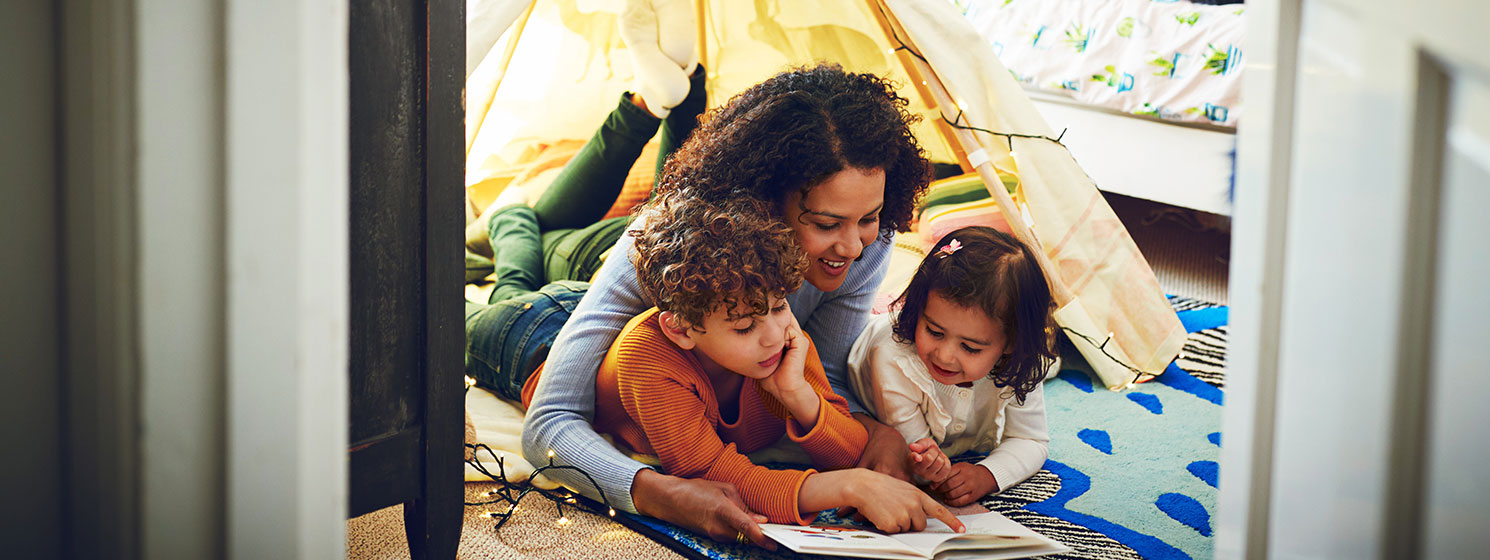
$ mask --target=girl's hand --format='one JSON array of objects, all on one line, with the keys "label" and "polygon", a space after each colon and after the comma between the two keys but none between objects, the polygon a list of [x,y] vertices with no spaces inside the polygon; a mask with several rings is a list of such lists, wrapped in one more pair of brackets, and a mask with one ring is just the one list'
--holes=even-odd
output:
[{"label": "girl's hand", "polygon": [[928,482],[934,485],[942,483],[953,474],[952,463],[931,437],[926,437],[908,445],[913,472]]},{"label": "girl's hand", "polygon": [[957,463],[952,465],[950,476],[940,483],[932,486],[932,490],[938,493],[947,504],[955,507],[969,504],[983,497],[999,490],[999,486],[991,472],[984,466],[973,463]]},{"label": "girl's hand", "polygon": [[879,530],[888,533],[925,530],[927,517],[938,518],[959,533],[965,530],[963,524],[942,505],[910,483],[876,472],[863,469],[853,469],[846,471],[837,471],[851,474],[851,481],[843,486],[845,502]]}]

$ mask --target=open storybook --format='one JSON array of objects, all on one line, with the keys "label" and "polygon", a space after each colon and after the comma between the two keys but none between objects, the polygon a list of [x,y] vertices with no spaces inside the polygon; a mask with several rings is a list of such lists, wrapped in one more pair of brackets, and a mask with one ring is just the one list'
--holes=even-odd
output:
[{"label": "open storybook", "polygon": [[1047,538],[995,512],[958,516],[966,527],[966,533],[956,533],[940,520],[928,519],[925,531],[886,535],[875,531],[846,526],[761,524],[764,534],[796,552],[827,555],[889,559],[926,559],[945,560],[962,558],[999,559],[1020,558],[1071,551],[1069,547]]}]

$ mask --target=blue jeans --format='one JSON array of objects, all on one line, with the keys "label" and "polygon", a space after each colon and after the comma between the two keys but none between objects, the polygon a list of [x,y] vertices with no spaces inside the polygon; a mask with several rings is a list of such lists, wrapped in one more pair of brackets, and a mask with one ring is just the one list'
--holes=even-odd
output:
[{"label": "blue jeans", "polygon": [[467,341],[465,371],[480,385],[496,391],[501,397],[520,402],[522,388],[528,378],[546,357],[551,344],[589,287],[588,282],[560,281],[547,284],[536,291],[488,305],[466,303],[466,324]]}]

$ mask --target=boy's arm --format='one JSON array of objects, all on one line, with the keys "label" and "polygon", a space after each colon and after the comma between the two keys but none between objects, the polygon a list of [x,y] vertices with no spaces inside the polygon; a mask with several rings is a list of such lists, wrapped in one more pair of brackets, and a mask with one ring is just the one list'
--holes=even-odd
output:
[{"label": "boy's arm", "polygon": [[865,249],[862,260],[851,264],[849,276],[837,290],[824,294],[824,298],[808,317],[798,317],[806,333],[812,337],[821,358],[821,364],[832,390],[845,398],[851,413],[868,413],[847,381],[847,361],[850,349],[864,328],[879,288],[887,272],[891,245],[883,240],[877,240]]},{"label": "boy's arm", "polygon": [[833,391],[846,399],[849,409],[870,435],[858,465],[909,481],[908,455],[903,442],[896,431],[887,427],[867,412],[847,382],[846,360],[851,346],[864,327],[880,286],[887,272],[891,251],[891,241],[878,239],[864,250],[861,260],[853,263],[847,280],[839,289],[825,295],[825,299],[811,314],[803,328],[818,342],[823,366]]},{"label": "boy's arm", "polygon": [[703,479],[734,484],[744,504],[776,523],[805,524],[811,520],[800,515],[798,496],[801,485],[812,471],[772,470],[754,464],[732,444],[724,444],[709,419],[718,417],[718,410],[709,411],[707,403],[699,395],[700,389],[687,381],[691,366],[675,357],[659,357],[656,347],[666,341],[647,346],[626,343],[617,351],[618,387],[622,404],[628,414],[639,426],[668,474],[687,479]]},{"label": "boy's arm", "polygon": [[846,400],[831,389],[820,362],[815,343],[809,338],[803,375],[820,400],[817,423],[805,432],[799,423],[789,420],[785,422],[788,436],[800,445],[812,458],[815,466],[826,469],[835,469],[855,466],[867,442],[868,434],[862,425],[850,415]]},{"label": "boy's arm", "polygon": [[978,463],[992,472],[1000,490],[1008,488],[1030,477],[1042,467],[1048,456],[1049,436],[1047,426],[1042,383],[1028,394],[1023,404],[1017,404],[1012,399],[1006,406],[1003,438],[991,454]]}]

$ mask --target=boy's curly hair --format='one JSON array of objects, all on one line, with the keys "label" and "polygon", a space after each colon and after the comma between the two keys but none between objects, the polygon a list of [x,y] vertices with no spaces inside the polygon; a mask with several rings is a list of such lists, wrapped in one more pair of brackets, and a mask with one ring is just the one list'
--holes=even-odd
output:
[{"label": "boy's curly hair", "polygon": [[781,204],[792,191],[806,196],[813,187],[847,167],[862,169],[882,168],[885,174],[884,207],[880,216],[880,234],[887,239],[894,231],[909,231],[915,202],[923,195],[932,176],[932,169],[910,127],[921,118],[906,111],[908,101],[896,93],[895,83],[869,73],[850,73],[835,63],[786,70],[734,96],[726,104],[707,113],[682,146],[668,160],[655,189],[660,193],[688,187],[711,201],[748,196],[768,202],[772,216],[782,212]]},{"label": "boy's curly hair", "polygon": [[[705,316],[722,305],[732,320],[769,311],[773,300],[799,288],[807,261],[791,229],[770,213],[763,202],[750,198],[712,202],[687,189],[660,194],[636,211],[643,227],[629,231],[635,238],[634,262],[641,288],[660,310],[672,312],[693,328],[700,330]],[[750,313],[737,313],[741,304],[748,306]]]},{"label": "boy's curly hair", "polygon": [[[936,292],[958,306],[979,309],[1003,328],[1008,345],[1006,359],[988,375],[1001,387],[1011,387],[1020,403],[1038,384],[1056,357],[1046,332],[1053,326],[1052,315],[1054,304],[1046,279],[1030,249],[1009,234],[984,226],[970,226],[953,231],[938,240],[932,253],[923,260],[905,290],[892,305],[900,308],[891,325],[896,341],[913,344],[919,322],[930,294]],[[942,249],[955,239],[961,246],[948,255]]]}]

